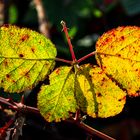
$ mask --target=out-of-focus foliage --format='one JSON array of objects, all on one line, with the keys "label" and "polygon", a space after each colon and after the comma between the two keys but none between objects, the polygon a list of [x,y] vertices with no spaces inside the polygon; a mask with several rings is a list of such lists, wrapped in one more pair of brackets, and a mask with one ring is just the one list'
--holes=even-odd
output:
[{"label": "out-of-focus foliage", "polygon": [[15,4],[11,4],[13,5],[10,5],[9,10],[9,23],[11,24],[15,24],[17,21],[18,16],[18,12],[17,8]]},{"label": "out-of-focus foliage", "polygon": [[[63,19],[70,25],[76,25],[79,17],[88,17],[91,12],[93,7],[93,3],[92,0],[82,0],[84,1],[79,0],[73,1],[75,0],[43,0],[43,5],[45,9],[49,22],[54,25],[59,26],[60,21]],[[35,16],[30,16],[33,14],[35,15],[36,13],[35,8],[33,8],[33,2],[32,4],[28,10],[24,20],[25,22],[29,22],[31,23],[36,21],[37,23],[37,18],[35,18]],[[34,18],[34,21],[33,19]]]},{"label": "out-of-focus foliage", "polygon": [[121,4],[122,2],[122,6],[123,6],[126,13],[127,14],[131,16],[135,15],[140,13],[140,0],[120,0]]}]

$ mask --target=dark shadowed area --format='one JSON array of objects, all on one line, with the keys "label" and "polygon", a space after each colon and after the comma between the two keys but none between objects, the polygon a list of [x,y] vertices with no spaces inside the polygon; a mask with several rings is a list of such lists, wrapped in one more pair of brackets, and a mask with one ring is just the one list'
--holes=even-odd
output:
[{"label": "dark shadowed area", "polygon": [[[4,0],[0,2],[0,25],[7,24],[11,24],[32,29],[42,33],[47,37],[49,37],[56,47],[58,52],[57,57],[66,59],[71,60],[71,56],[66,39],[62,31],[61,20],[64,20],[67,24],[72,43],[74,47],[75,54],[77,59],[95,50],[95,45],[98,38],[105,32],[111,29],[115,28],[119,26],[128,26],[126,25],[139,26],[140,28],[140,0],[21,0]],[[140,140],[140,97],[133,98],[127,97],[126,103],[123,111],[119,114],[113,117],[102,119],[96,119],[86,116],[84,122],[93,128],[98,130],[118,140]],[[43,117],[31,113],[27,113],[26,116],[25,125],[23,125],[22,136],[19,137],[19,140],[44,140],[42,139],[51,140],[104,140],[96,136],[92,137],[83,130],[76,125],[70,122],[64,121],[57,123],[49,123],[45,121]],[[40,89],[41,84],[50,82],[46,80],[47,81],[42,82],[30,92],[25,94],[25,105],[36,107],[37,105],[37,94]],[[9,119],[12,113],[7,110],[3,112],[3,108],[6,106],[0,104],[0,127],[2,127]],[[92,56],[81,63],[81,64],[88,63],[96,64],[95,58],[96,57]],[[10,94],[15,101],[19,101],[22,95]],[[0,96],[7,98],[9,98],[9,96],[1,90]],[[55,67],[61,66],[66,64],[59,62]],[[44,9],[39,8],[41,3]]]}]

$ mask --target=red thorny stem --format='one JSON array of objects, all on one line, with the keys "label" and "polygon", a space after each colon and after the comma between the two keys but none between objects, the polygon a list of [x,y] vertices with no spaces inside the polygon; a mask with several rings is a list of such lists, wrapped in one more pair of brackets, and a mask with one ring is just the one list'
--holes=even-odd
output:
[{"label": "red thorny stem", "polygon": [[[92,136],[96,135],[97,136],[100,138],[104,139],[105,140],[115,140],[115,139],[95,129],[89,126],[83,122],[78,119],[79,115],[79,111],[77,111],[77,115],[76,113],[75,118],[72,118],[68,120],[66,120],[66,122],[70,122],[76,125],[80,128],[82,129],[88,134]],[[37,115],[40,115],[39,110],[37,108],[24,105],[24,109],[19,108],[19,105],[17,104],[21,104],[21,103],[23,99],[22,99],[20,103],[18,103],[14,102],[10,103],[10,100],[8,100],[2,97],[0,97],[0,103],[7,105],[14,110],[18,111],[22,111],[24,113],[29,113],[27,112],[33,113]],[[4,129],[7,128],[13,123],[14,119],[10,120],[6,126],[4,126]],[[0,130],[0,134],[1,132],[3,130]]]},{"label": "red thorny stem", "polygon": [[[88,58],[88,57],[95,55],[98,52],[95,51],[88,54],[88,55],[86,55],[78,60],[76,60],[75,54],[73,49],[73,45],[72,46],[71,40],[69,34],[68,34],[68,29],[65,22],[64,21],[61,21],[61,25],[62,25],[63,29],[61,30],[64,31],[69,47],[69,49],[72,56],[73,63],[80,63],[82,61]],[[68,63],[71,63],[71,62],[68,62]],[[67,62],[67,61],[66,62]]]},{"label": "red thorny stem", "polygon": [[67,41],[69,46],[70,52],[71,53],[73,62],[77,62],[73,48],[70,37],[68,33],[68,29],[65,22],[63,21],[61,21],[61,24],[63,28],[62,31],[64,31],[64,32],[66,36]]},{"label": "red thorny stem", "polygon": [[82,129],[88,133],[92,136],[94,135],[98,136],[98,137],[103,139],[104,140],[115,140],[115,139],[97,130],[82,122],[77,122],[77,126],[78,126]]},{"label": "red thorny stem", "polygon": [[8,98],[8,100],[2,97],[0,97],[0,103],[4,104],[9,106],[9,108],[15,110],[16,111],[20,111],[24,113],[29,113],[27,112],[33,113],[40,114],[38,109],[33,107],[24,105],[22,102],[23,98],[21,101],[21,102],[18,103],[13,101],[11,102]]},{"label": "red thorny stem", "polygon": [[5,139],[6,135],[6,132],[9,127],[13,124],[15,120],[15,116],[9,120],[4,126],[0,128],[0,140],[1,140]]},{"label": "red thorny stem", "polygon": [[2,131],[6,131],[10,126],[11,125],[12,125],[15,120],[15,118],[12,118],[5,124],[6,125],[1,128],[0,129],[0,134],[1,132]]}]

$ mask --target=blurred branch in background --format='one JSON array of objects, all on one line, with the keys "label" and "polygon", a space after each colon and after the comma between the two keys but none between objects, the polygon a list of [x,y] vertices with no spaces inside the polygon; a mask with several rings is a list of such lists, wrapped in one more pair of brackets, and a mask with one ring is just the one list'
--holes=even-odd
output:
[{"label": "blurred branch in background", "polygon": [[3,0],[0,0],[0,27],[4,22],[4,4]]},{"label": "blurred branch in background", "polygon": [[50,36],[49,31],[49,27],[47,19],[44,8],[42,2],[42,0],[33,0],[37,11],[38,16],[39,28],[40,32],[44,34],[45,36],[49,38]]}]

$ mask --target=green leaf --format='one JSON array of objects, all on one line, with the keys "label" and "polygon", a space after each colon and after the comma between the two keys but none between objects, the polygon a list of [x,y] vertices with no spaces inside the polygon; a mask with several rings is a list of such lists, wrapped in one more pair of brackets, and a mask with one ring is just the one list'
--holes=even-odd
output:
[{"label": "green leaf", "polygon": [[53,68],[55,63],[54,60],[56,56],[56,49],[50,40],[48,39],[44,36],[34,31],[25,28],[21,28],[14,26],[9,25],[5,25],[0,28],[0,71],[0,87],[4,88],[5,91],[10,93],[17,92],[21,92],[29,88],[31,88],[31,89],[39,83],[37,82],[44,80],[45,78]]},{"label": "green leaf", "polygon": [[46,85],[42,86],[41,90],[38,95],[38,108],[41,114],[45,119],[46,121],[50,122],[54,121],[58,122],[59,121],[64,120],[70,117],[69,112],[71,112],[75,113],[78,108],[89,115],[95,118],[98,117],[104,118],[112,116],[114,116],[122,111],[123,108],[126,100],[126,94],[123,90],[118,87],[116,83],[111,80],[104,72],[101,68],[96,66],[92,66],[88,64],[80,66],[75,75],[72,71],[72,67],[63,66],[58,68],[52,72],[49,78],[50,80],[50,85]]},{"label": "green leaf", "polygon": [[125,27],[119,27],[110,31],[109,31],[101,36],[97,42],[96,46],[97,56],[96,54],[97,61],[100,66],[105,72],[107,74],[115,81],[117,82],[120,87],[121,88],[127,91],[129,96],[136,96],[139,94],[140,90],[140,29],[139,27],[131,26],[127,26]]},{"label": "green leaf", "polygon": [[18,16],[18,10],[15,4],[11,4],[9,8],[9,15],[8,16],[10,25],[11,24],[15,24],[17,22]]},{"label": "green leaf", "polygon": [[69,118],[69,112],[76,112],[77,104],[76,106],[76,101],[74,97],[74,81],[75,77],[73,72],[72,71],[72,67],[63,66],[58,68],[52,72],[49,78],[50,80],[50,85],[48,85],[42,86],[41,90],[38,95],[38,109],[39,109],[41,114],[46,120],[50,122],[55,121],[57,122],[64,119]]},{"label": "green leaf", "polygon": [[121,112],[124,106],[126,99],[126,93],[117,86],[115,82],[111,81],[113,80],[109,78],[100,67],[94,66],[87,64],[82,66],[81,66],[79,71],[77,72],[76,79],[76,86],[75,84],[76,92],[76,99],[79,106],[82,111],[95,118],[98,117],[104,118],[117,115],[118,114]]}]

